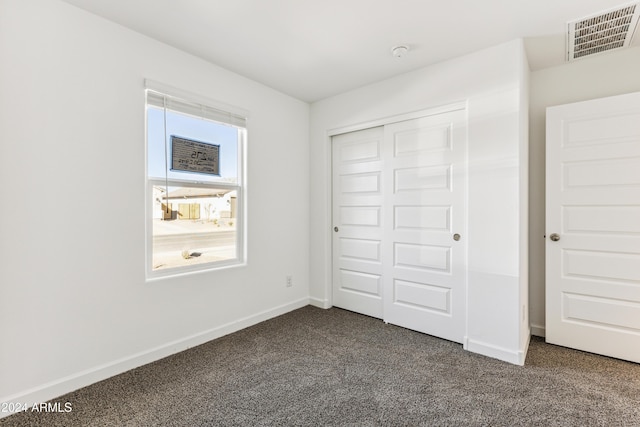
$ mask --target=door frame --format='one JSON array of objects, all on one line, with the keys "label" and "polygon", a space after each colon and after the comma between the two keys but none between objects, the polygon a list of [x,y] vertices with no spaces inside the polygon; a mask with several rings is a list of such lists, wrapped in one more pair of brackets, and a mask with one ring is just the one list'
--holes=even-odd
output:
[{"label": "door frame", "polygon": [[[324,234],[326,247],[327,249],[325,270],[328,280],[324,287],[324,299],[325,303],[323,308],[327,309],[333,307],[333,240],[334,235],[332,222],[333,214],[333,181],[332,183],[333,160],[332,137],[341,134],[390,124],[398,122],[416,119],[423,117],[441,114],[455,111],[468,109],[468,101],[459,101],[443,105],[385,117],[343,126],[327,130],[325,143],[328,145],[327,156],[327,168],[326,173],[329,178],[326,183],[326,189],[329,199],[326,205],[326,215],[329,220]],[[465,280],[465,299],[468,292],[468,282]],[[467,303],[464,310],[468,310]],[[468,193],[464,196],[468,199]],[[466,222],[468,220],[465,213]]]}]

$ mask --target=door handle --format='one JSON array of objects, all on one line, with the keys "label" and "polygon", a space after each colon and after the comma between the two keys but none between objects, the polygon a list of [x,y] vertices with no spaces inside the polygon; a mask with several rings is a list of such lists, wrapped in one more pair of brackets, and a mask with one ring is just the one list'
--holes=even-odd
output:
[{"label": "door handle", "polygon": [[552,233],[550,236],[550,240],[555,241],[553,242],[558,241],[560,240],[560,235],[556,233]]},{"label": "door handle", "polygon": [[455,241],[459,241],[461,237],[460,234],[456,233],[453,236],[453,240]]},{"label": "door handle", "polygon": [[334,228],[334,232],[338,232],[339,230],[339,229],[336,225]]}]

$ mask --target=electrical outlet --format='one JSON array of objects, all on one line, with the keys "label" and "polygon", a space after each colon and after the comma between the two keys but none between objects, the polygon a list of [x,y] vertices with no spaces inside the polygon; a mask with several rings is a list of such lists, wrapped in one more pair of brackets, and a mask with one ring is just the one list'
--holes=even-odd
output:
[{"label": "electrical outlet", "polygon": [[292,287],[293,283],[292,276],[286,276],[286,287]]}]

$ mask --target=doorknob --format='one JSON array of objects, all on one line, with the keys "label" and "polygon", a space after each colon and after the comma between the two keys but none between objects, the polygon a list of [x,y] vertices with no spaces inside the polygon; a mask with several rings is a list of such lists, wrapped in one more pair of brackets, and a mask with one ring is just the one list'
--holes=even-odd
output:
[{"label": "doorknob", "polygon": [[338,232],[339,230],[339,229],[336,225],[334,228],[334,232]]},{"label": "doorknob", "polygon": [[459,241],[461,237],[460,234],[456,233],[453,235],[453,239],[456,241]]},{"label": "doorknob", "polygon": [[554,233],[550,235],[550,240],[555,241],[553,242],[558,241],[560,240],[560,235],[556,233]]}]

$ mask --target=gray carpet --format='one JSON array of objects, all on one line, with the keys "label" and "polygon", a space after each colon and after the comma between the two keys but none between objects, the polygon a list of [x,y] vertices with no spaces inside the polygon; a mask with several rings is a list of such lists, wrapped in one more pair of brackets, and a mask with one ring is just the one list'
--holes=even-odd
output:
[{"label": "gray carpet", "polygon": [[460,345],[383,323],[379,320],[338,309],[324,310],[306,307],[282,316],[68,394],[52,401],[73,404],[71,413],[22,413],[0,420],[1,426],[344,426],[640,426],[640,365],[545,344],[541,339],[533,338],[524,368],[463,351]]}]

